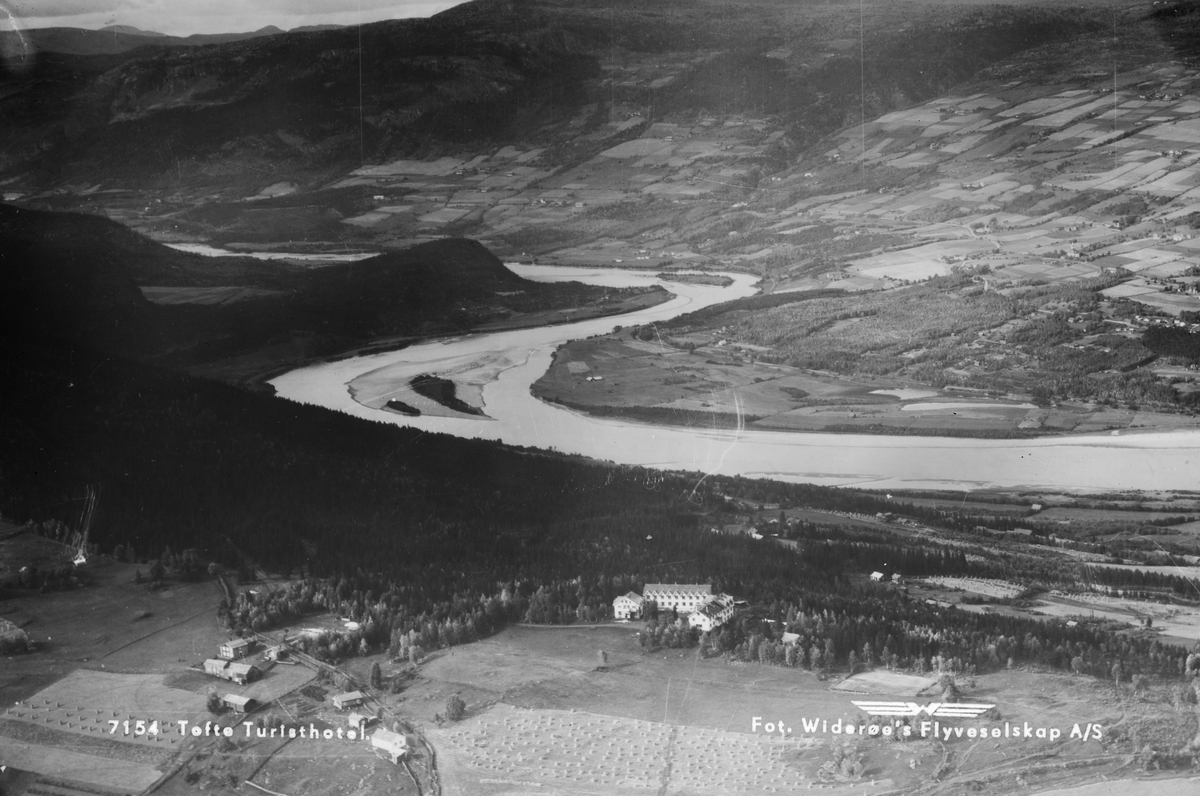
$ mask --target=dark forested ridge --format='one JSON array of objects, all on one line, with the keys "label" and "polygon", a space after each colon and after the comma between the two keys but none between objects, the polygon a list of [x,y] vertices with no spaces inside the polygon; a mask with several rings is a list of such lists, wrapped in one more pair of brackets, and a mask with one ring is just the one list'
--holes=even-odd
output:
[{"label": "dark forested ridge", "polygon": [[[10,304],[1,323],[26,334],[44,336],[179,366],[214,360],[297,336],[305,336],[312,350],[326,355],[382,336],[452,334],[509,314],[578,306],[601,296],[627,292],[573,283],[536,283],[517,276],[479,242],[463,239],[441,239],[359,261],[311,269],[246,257],[215,258],[180,252],[152,241],[108,219],[75,213],[55,213],[0,205],[0,292]],[[153,304],[140,293],[143,286],[186,286],[240,285],[267,288],[278,292],[270,297],[217,306],[162,306]]]}]

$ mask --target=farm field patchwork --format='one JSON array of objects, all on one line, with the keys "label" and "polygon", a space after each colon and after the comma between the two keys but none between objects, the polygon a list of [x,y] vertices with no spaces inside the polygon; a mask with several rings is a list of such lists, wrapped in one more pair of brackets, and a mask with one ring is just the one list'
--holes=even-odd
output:
[{"label": "farm field patchwork", "polygon": [[[103,786],[145,788],[160,777],[167,764],[186,742],[175,723],[181,720],[192,722],[206,715],[203,695],[166,687],[162,683],[163,675],[130,675],[80,670],[0,713],[0,748],[11,765],[35,772]],[[144,722],[145,734],[138,735],[137,722]]]},{"label": "farm field patchwork", "polygon": [[[822,744],[781,743],[766,734],[757,735],[608,717],[584,712],[549,710],[522,710],[500,704],[449,729],[432,730],[429,737],[438,747],[445,784],[462,792],[509,793],[511,787],[548,787],[563,793],[595,793],[598,788],[613,794],[643,793],[650,789],[703,794],[756,793],[789,793],[812,784],[811,761]],[[861,792],[875,793],[892,783],[878,781]]]}]

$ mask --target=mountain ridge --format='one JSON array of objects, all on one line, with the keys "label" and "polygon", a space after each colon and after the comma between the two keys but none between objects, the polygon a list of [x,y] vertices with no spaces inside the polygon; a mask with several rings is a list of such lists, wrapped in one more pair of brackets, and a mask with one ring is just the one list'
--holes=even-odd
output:
[{"label": "mountain ridge", "polygon": [[[172,182],[227,187],[244,184],[264,170],[311,184],[336,171],[402,157],[444,157],[459,148],[520,142],[567,151],[587,128],[572,122],[588,107],[645,106],[652,122],[670,112],[702,113],[712,110],[776,113],[800,149],[829,134],[859,112],[858,80],[849,81],[844,55],[835,49],[816,58],[798,54],[858,33],[858,21],[837,4],[798,8],[764,2],[745,6],[745,15],[707,0],[661,4],[651,10],[631,5],[475,0],[426,19],[383,21],[356,28],[248,38],[204,48],[156,47],[126,53],[119,64],[81,65],[67,77],[40,61],[4,103],[13,127],[0,141],[9,162],[0,164],[0,177],[19,174],[33,187],[97,179],[129,188],[164,187]],[[908,26],[929,31],[922,37],[892,23],[909,18],[878,4],[864,33],[871,48],[869,112],[874,115],[932,96],[1010,54],[1055,39],[1101,29],[1095,19],[1080,10],[1016,6],[981,9],[920,6]],[[617,80],[631,60],[652,64],[659,59],[682,63],[675,73],[648,80]],[[52,76],[62,82],[62,106],[23,105],[26,86],[47,86]],[[964,34],[977,43],[948,47]],[[783,46],[792,56],[772,57]]]}]

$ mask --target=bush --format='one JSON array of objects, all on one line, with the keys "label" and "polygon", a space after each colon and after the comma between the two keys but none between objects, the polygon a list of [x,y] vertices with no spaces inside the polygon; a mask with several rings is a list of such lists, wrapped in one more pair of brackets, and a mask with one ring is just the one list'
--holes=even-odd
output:
[{"label": "bush", "polygon": [[465,716],[466,707],[465,702],[457,695],[453,695],[447,700],[446,707],[446,714],[447,718],[453,721],[461,720]]}]

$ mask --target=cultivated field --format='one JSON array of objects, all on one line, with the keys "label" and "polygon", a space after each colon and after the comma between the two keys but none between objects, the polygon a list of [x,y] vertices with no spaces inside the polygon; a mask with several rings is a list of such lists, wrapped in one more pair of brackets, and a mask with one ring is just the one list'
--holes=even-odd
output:
[{"label": "cultivated field", "polygon": [[165,305],[195,304],[202,305],[220,305],[266,297],[280,295],[281,291],[239,286],[213,287],[156,287],[142,286],[141,290],[144,296],[153,303]]},{"label": "cultivated field", "polygon": [[913,696],[929,693],[937,686],[937,680],[926,677],[917,676],[884,670],[875,670],[856,674],[846,678],[830,687],[834,691],[878,695]]},{"label": "cultivated field", "polygon": [[1022,591],[1022,586],[1004,581],[973,578],[943,577],[930,577],[925,581],[947,588],[968,591],[990,597],[1003,599],[1014,597]]},{"label": "cultivated field", "polygon": [[[634,641],[635,626],[511,628],[485,641],[439,652],[421,666],[420,678],[398,696],[384,697],[385,703],[423,723],[435,748],[446,791],[487,794],[540,792],[583,793],[643,793],[666,786],[669,793],[785,793],[811,786],[855,794],[885,785],[892,789],[939,787],[945,795],[969,791],[968,782],[983,781],[982,790],[1022,774],[1031,785],[1052,786],[1119,771],[1127,759],[1125,743],[1085,741],[1066,739],[1074,723],[1100,722],[1105,728],[1140,728],[1145,739],[1185,731],[1191,714],[1170,707],[1169,689],[1152,689],[1137,696],[1089,678],[1011,670],[959,680],[967,701],[995,704],[1004,721],[1062,729],[1059,741],[910,741],[902,743],[803,731],[800,718],[856,720],[864,715],[850,703],[860,692],[883,699],[907,697],[931,678],[883,671],[865,672],[846,682],[861,686],[846,694],[802,670],[695,659],[692,652],[666,650],[644,655]],[[851,782],[823,778],[819,768],[831,759],[835,746],[863,756],[864,776]],[[467,702],[467,718],[434,729],[430,721],[453,693]],[[756,715],[763,721],[783,720],[794,733],[783,743],[753,727]],[[594,668],[598,648],[609,652],[607,672]],[[936,781],[932,773],[949,761]]]},{"label": "cultivated field", "polygon": [[[782,743],[765,734],[749,734],[608,717],[584,712],[549,710],[524,710],[500,704],[451,728],[429,731],[430,740],[438,747],[444,785],[453,791],[487,794],[510,793],[528,788],[550,788],[562,793],[644,794],[648,791],[706,794],[758,793],[788,793],[814,785],[813,763],[824,756],[821,743],[798,742]],[[874,786],[858,785],[856,792],[874,793],[892,783],[879,780]]]},{"label": "cultivated field", "polygon": [[385,759],[365,742],[329,741],[302,741],[298,739],[290,741],[273,754],[251,779],[253,783],[274,791],[291,795],[318,796],[341,796],[345,794],[393,794],[400,796],[419,793],[404,768]]},{"label": "cultivated field", "polygon": [[85,664],[92,668],[136,672],[160,672],[210,656],[225,635],[219,631],[214,613],[222,595],[216,582],[171,583],[156,591],[133,582],[137,566],[97,559],[87,565],[86,576],[93,584],[76,590],[40,594],[17,590],[6,591],[0,604],[0,615],[20,626],[36,645],[36,652],[11,659],[0,671],[0,699],[10,702],[27,697]]},{"label": "cultivated field", "polygon": [[[170,760],[186,742],[177,729],[179,719],[193,722],[206,716],[203,695],[165,687],[161,675],[129,675],[79,670],[46,689],[8,708],[0,717],[0,751],[9,765],[42,774],[103,786],[145,788],[159,778]],[[145,721],[146,733],[138,736],[136,724]],[[149,733],[151,723],[158,721],[157,734]],[[128,736],[124,722],[129,722]]]}]

